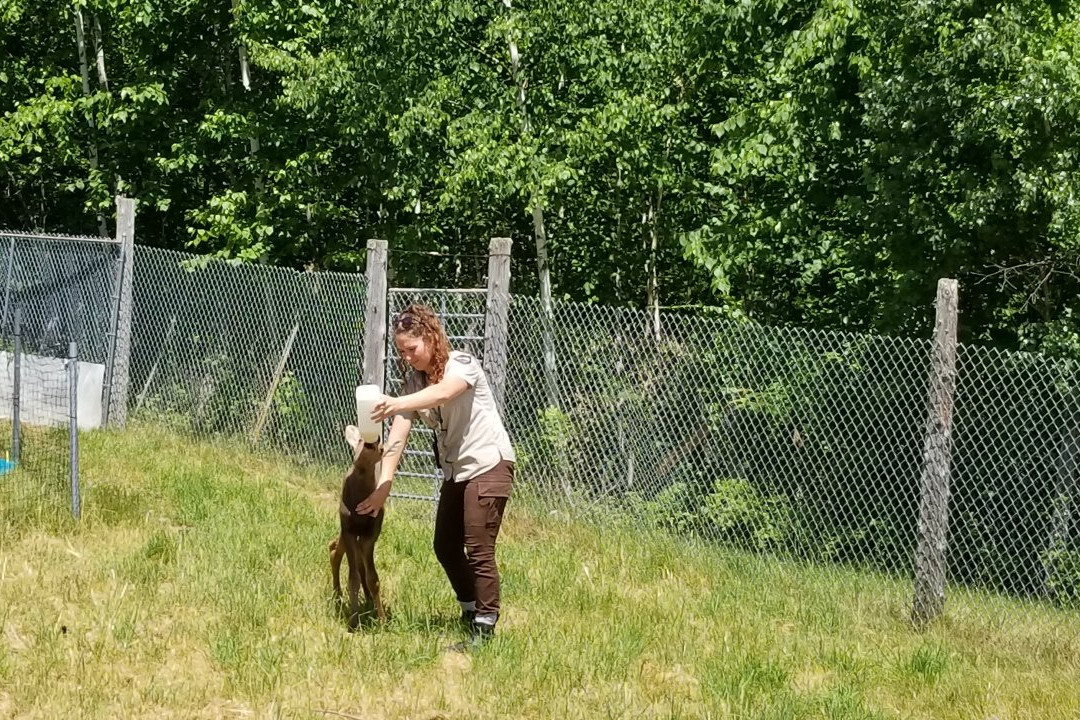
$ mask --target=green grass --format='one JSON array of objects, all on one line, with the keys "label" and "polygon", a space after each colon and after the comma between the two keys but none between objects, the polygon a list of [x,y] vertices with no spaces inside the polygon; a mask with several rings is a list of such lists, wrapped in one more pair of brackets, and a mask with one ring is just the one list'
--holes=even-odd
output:
[{"label": "green grass", "polygon": [[1080,620],[1074,615],[970,595],[948,601],[948,616],[925,633],[914,633],[905,620],[910,588],[906,582],[852,572],[771,562],[658,536],[620,524],[583,524],[512,501],[500,544],[505,609],[495,643],[465,657],[443,650],[459,638],[456,603],[431,550],[432,507],[417,501],[393,500],[376,554],[391,619],[351,634],[330,600],[327,543],[335,533],[339,469],[295,469],[233,448],[192,445],[150,427],[121,433],[90,433],[83,439],[84,516],[80,524],[64,517],[66,506],[32,519],[0,504],[0,717],[161,718],[275,717],[290,718],[775,718],[875,719],[880,718],[1080,718]]}]

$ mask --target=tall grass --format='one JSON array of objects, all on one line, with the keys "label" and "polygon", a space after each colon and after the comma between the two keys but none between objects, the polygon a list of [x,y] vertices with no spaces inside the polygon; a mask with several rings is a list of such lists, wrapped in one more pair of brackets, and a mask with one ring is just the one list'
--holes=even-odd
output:
[{"label": "tall grass", "polygon": [[123,433],[97,432],[84,437],[84,517],[77,523],[65,517],[66,505],[31,519],[4,503],[0,517],[0,717],[176,718],[643,718],[1080,718],[1080,619],[1055,611],[969,597],[949,602],[947,617],[924,634],[912,631],[906,620],[909,584],[877,576],[772,562],[651,534],[620,523],[581,523],[512,500],[500,542],[504,611],[494,643],[464,656],[444,649],[462,636],[453,595],[431,551],[432,507],[417,501],[392,500],[376,554],[391,619],[351,634],[331,599],[327,544],[336,532],[336,495],[342,468],[297,468],[225,447],[192,444],[145,425]]}]

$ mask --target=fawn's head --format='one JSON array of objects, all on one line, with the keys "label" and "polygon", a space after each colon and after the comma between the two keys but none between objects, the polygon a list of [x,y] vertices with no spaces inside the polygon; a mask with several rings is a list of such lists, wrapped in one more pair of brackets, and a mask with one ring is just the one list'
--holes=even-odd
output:
[{"label": "fawn's head", "polygon": [[362,440],[358,427],[349,424],[345,429],[345,439],[353,451],[353,467],[363,470],[372,469],[382,460],[383,448],[381,440],[369,443]]}]

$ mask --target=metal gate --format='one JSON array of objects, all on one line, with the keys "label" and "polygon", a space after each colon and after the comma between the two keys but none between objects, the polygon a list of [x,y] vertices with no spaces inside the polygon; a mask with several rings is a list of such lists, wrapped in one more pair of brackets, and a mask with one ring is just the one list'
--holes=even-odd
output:
[{"label": "metal gate", "polygon": [[[392,321],[395,315],[411,303],[422,303],[428,305],[440,316],[447,333],[451,349],[469,352],[479,360],[483,360],[487,289],[447,289],[389,288],[387,296],[386,392],[391,395],[400,394],[404,380],[403,366],[393,341]],[[437,501],[443,476],[435,461],[434,448],[434,432],[421,423],[413,423],[406,452],[395,476],[393,497]]]}]

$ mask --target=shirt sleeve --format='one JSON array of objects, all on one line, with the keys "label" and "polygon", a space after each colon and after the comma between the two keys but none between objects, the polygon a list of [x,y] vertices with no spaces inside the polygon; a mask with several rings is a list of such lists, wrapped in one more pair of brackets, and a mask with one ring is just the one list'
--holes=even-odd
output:
[{"label": "shirt sleeve", "polygon": [[450,354],[445,373],[445,377],[456,377],[462,379],[471,387],[475,387],[479,379],[482,372],[479,361],[470,354],[462,352],[455,352]]}]

